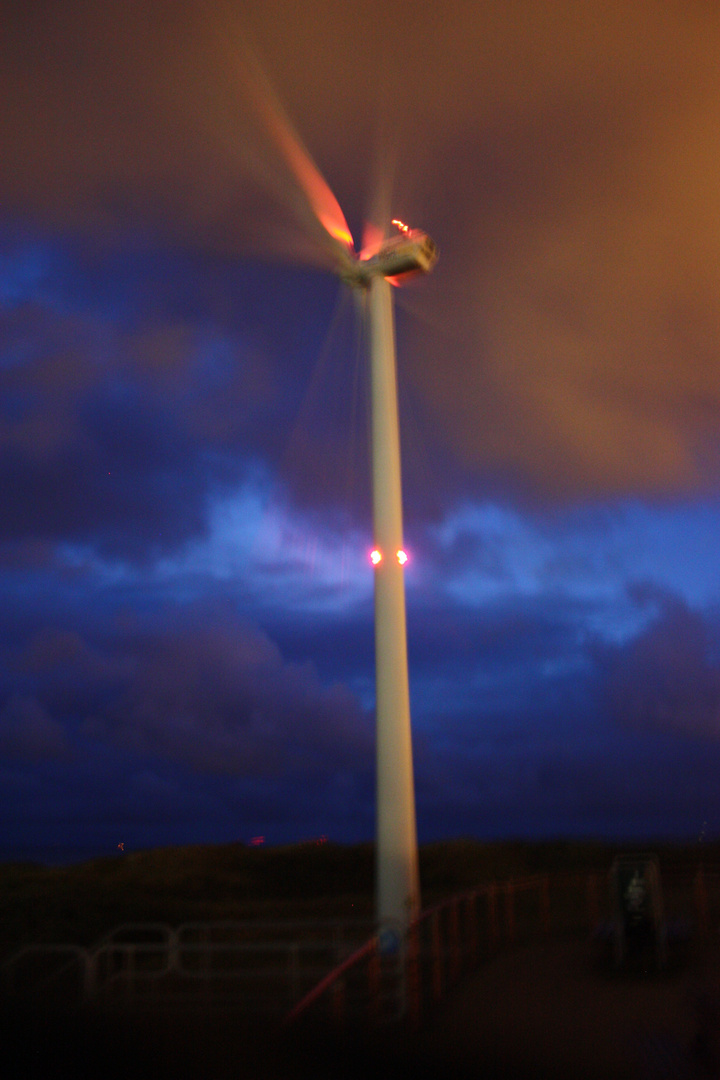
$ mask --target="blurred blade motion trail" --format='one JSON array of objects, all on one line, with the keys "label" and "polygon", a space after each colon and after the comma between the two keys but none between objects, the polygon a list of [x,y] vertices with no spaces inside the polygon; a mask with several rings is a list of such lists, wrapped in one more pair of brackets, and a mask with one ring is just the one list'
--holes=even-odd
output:
[{"label": "blurred blade motion trail", "polygon": [[284,111],[278,97],[256,60],[248,58],[242,70],[243,79],[253,104],[262,118],[266,128],[304,193],[318,220],[330,237],[348,249],[353,249],[353,239],[339,203]]},{"label": "blurred blade motion trail", "polygon": [[[354,247],[353,237],[339,203],[292,122],[266,70],[249,28],[236,12],[229,12],[214,28],[210,50],[216,61],[223,57],[225,97],[208,101],[209,115],[205,116],[244,172],[249,171],[254,179],[289,211],[293,224],[300,229],[302,236],[278,237],[271,226],[268,235],[269,247],[277,248],[293,261],[318,264],[329,270],[347,262]],[[239,184],[245,178],[238,173]]]}]

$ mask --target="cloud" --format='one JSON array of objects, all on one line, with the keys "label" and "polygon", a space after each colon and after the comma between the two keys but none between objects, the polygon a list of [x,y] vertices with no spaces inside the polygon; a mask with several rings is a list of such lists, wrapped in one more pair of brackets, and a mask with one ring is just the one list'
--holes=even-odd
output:
[{"label": "cloud", "polygon": [[66,757],[69,747],[64,727],[51,717],[42,705],[35,698],[14,693],[4,704],[0,710],[0,753],[7,760],[14,760],[35,762]]},{"label": "cloud", "polygon": [[203,771],[271,777],[300,772],[309,776],[352,767],[358,753],[370,753],[370,740],[354,698],[341,686],[322,687],[312,664],[286,664],[276,647],[262,634],[231,619],[216,625],[187,625],[184,632],[172,631],[159,640],[145,642],[134,680],[112,710],[110,721],[113,738],[146,751],[183,762]]},{"label": "cloud", "polygon": [[660,612],[649,626],[624,648],[601,654],[604,673],[604,692],[613,719],[622,726],[644,732],[668,731],[715,742],[720,736],[720,666],[718,662],[717,627],[707,616],[692,610],[681,600],[661,594],[655,588],[645,598],[645,602],[659,601]]},{"label": "cloud", "polygon": [[111,640],[88,642],[77,632],[45,630],[35,634],[20,650],[5,650],[5,663],[15,672],[9,683],[14,687],[3,710],[3,738],[13,752],[57,753],[67,738],[78,744],[87,738],[144,758],[174,762],[201,773],[271,780],[291,776],[311,777],[371,768],[372,734],[354,695],[340,683],[324,685],[312,663],[288,662],[266,634],[235,615],[229,605],[190,605],[165,614],[150,627],[133,618],[120,621]]},{"label": "cloud", "polygon": [[[408,302],[420,325],[407,328],[416,381],[435,411],[435,432],[468,466],[533,498],[556,500],[602,494],[651,494],[706,490],[717,477],[716,427],[718,330],[712,311],[717,290],[718,232],[708,192],[717,171],[716,152],[707,132],[718,125],[718,108],[697,10],[648,18],[648,9],[636,3],[624,12],[641,23],[642,64],[615,21],[621,9],[607,3],[598,11],[597,48],[576,33],[579,21],[571,14],[551,53],[557,71],[554,83],[543,73],[519,101],[488,118],[469,110],[461,132],[448,125],[444,201],[438,183],[427,209],[446,208],[438,228],[442,259],[419,300]],[[543,38],[539,31],[517,80],[531,73]],[[462,230],[448,219],[461,214]]]},{"label": "cloud", "polygon": [[[314,243],[304,201],[248,91],[248,49],[257,53],[282,103],[354,222],[361,222],[375,182],[394,189],[393,213],[430,229],[443,251],[436,273],[406,301],[419,318],[403,325],[401,345],[437,440],[487,484],[501,482],[535,498],[702,491],[717,478],[717,276],[719,231],[715,225],[718,24],[705,6],[604,3],[589,10],[539,1],[500,10],[459,0],[440,18],[433,4],[404,20],[375,0],[343,7],[315,0],[312,20],[284,3],[280,20],[262,3],[245,4],[241,16],[227,5],[128,4],[91,13],[71,0],[40,20],[20,5],[10,5],[0,86],[5,106],[0,128],[6,163],[0,187],[7,212],[36,226],[92,238],[93,246],[168,244],[195,253],[271,255],[274,234],[285,232],[287,251]],[[185,406],[194,429],[226,443],[237,435],[250,398],[268,402],[277,391],[262,360],[247,377]],[[130,350],[174,397],[198,371],[185,366],[187,330],[161,321],[139,333]],[[71,419],[61,397],[55,420],[14,422],[14,436],[47,448],[63,446]],[[40,273],[27,254],[6,279],[5,296],[18,296]],[[208,344],[221,371],[227,341]]]},{"label": "cloud", "polygon": [[[123,266],[111,257],[96,272],[96,293],[85,295],[87,266],[69,255],[63,264],[44,273],[42,284],[32,280],[23,301],[0,310],[3,362],[0,374],[0,480],[4,509],[0,534],[7,541],[40,543],[50,540],[90,544],[107,553],[141,561],[151,552],[167,551],[204,528],[207,493],[237,479],[243,468],[237,447],[252,434],[278,431],[267,424],[267,405],[283,409],[273,390],[272,364],[235,332],[183,317],[148,320],[143,312],[130,321],[116,309],[107,310],[103,281]],[[143,271],[134,291],[142,296]]]},{"label": "cloud", "polygon": [[[718,476],[717,75],[720,30],[711,4],[628,2],[393,5],[374,0],[267,5],[131,0],[119,5],[13,3],[5,4],[0,123],[0,482],[4,652],[0,678],[4,746],[51,771],[56,751],[104,754],[119,808],[123,782],[107,761],[131,761],[139,790],[199,777],[198,804],[220,780],[282,817],[304,784],[319,814],[328,791],[370,790],[372,675],[370,577],[363,562],[370,520],[367,451],[355,449],[360,351],[341,308],[334,322],[338,282],[320,273],[317,224],[249,90],[247,56],[256,54],[288,119],[329,181],[358,237],[369,205],[388,193],[384,214],[427,228],[442,252],[434,275],[396,295],[408,549],[408,606],[421,782],[440,806],[456,775],[465,793],[445,820],[462,821],[478,780],[460,770],[469,743],[505,755],[501,768],[479,752],[471,763],[492,790],[473,817],[515,815],[556,786],[577,796],[572,760],[595,797],[603,782],[588,749],[599,683],[606,713],[627,724],[608,755],[640,738],[714,738],[717,688],[714,625],[706,610],[717,596],[717,505],[699,506]],[[544,744],[532,724],[548,726],[553,714],[580,720]],[[608,814],[628,770],[596,805]],[[431,781],[442,744],[448,783]],[[196,598],[222,595],[216,610]],[[541,778],[530,760],[542,747]]]}]

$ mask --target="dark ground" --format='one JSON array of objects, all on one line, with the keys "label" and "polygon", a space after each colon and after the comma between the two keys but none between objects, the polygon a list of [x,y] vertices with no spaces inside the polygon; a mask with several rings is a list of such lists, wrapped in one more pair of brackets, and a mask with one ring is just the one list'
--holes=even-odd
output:
[{"label": "dark ground", "polygon": [[[83,1080],[283,1080],[354,1080],[411,1076],[416,1080],[494,1080],[532,1077],[536,1080],[662,1080],[697,1080],[717,1075],[717,1013],[720,940],[699,951],[679,968],[660,974],[638,971],[620,976],[598,966],[587,941],[567,940],[519,947],[497,956],[463,981],[417,1032],[390,1031],[339,1038],[325,1025],[308,1026],[289,1032],[266,1023],[226,1017],[183,1016],[42,1014],[4,1017],[2,1061],[7,1080],[50,1080],[61,1075]],[[711,994],[710,1025],[704,1057],[698,1038],[702,1028],[702,994]]]},{"label": "dark ground", "polygon": [[651,962],[639,963],[629,971],[617,973],[608,962],[601,963],[590,941],[549,941],[521,947],[495,957],[459,986],[419,1035],[417,1050],[422,1061],[443,1063],[449,1076],[497,1077],[578,1078],[585,1080],[662,1080],[720,1076],[720,935],[710,941],[693,943],[688,952],[663,971],[658,973]]},{"label": "dark ground", "polygon": [[[693,938],[688,951],[661,974],[639,969],[621,977],[613,973],[586,936],[520,946],[495,956],[462,982],[416,1032],[362,1033],[340,1042],[328,1026],[302,1027],[292,1033],[262,1021],[187,1013],[175,1016],[117,1015],[54,1011],[16,1012],[7,1002],[2,1017],[0,1075],[8,1080],[51,1080],[62,1075],[78,1080],[249,1080],[394,1078],[498,1080],[502,1078],[614,1078],[691,1080],[720,1075],[714,1056],[720,1036],[720,936],[713,925],[709,939]],[[56,870],[34,867],[0,867],[0,936],[6,954],[27,940],[90,942],[125,918],[160,918],[176,924],[184,918],[319,917],[341,914],[352,905],[371,911],[372,849],[328,848],[249,851],[233,845],[219,848],[165,850]],[[424,899],[448,896],[472,884],[541,870],[608,869],[617,847],[582,845],[483,845],[462,841],[423,850]],[[672,849],[673,863],[697,861],[697,849]]]}]

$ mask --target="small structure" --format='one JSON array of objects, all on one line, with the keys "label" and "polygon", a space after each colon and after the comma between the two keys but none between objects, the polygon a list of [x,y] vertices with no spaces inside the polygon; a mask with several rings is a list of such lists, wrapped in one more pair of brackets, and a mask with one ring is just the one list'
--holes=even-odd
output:
[{"label": "small structure", "polygon": [[611,902],[614,915],[612,929],[613,958],[616,967],[644,965],[649,955],[653,956],[656,969],[664,967],[667,957],[667,933],[658,859],[650,853],[615,857],[610,873]]}]

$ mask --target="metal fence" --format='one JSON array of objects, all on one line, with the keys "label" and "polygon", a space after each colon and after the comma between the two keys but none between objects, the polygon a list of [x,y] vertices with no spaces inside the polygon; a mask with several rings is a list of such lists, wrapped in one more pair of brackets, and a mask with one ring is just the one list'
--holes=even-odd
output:
[{"label": "metal fence", "polygon": [[160,923],[129,923],[117,927],[91,949],[61,945],[29,945],[17,952],[3,965],[5,995],[16,1002],[109,1008],[231,1007],[266,1015],[283,1015],[329,972],[347,959],[372,932],[373,925],[365,921],[327,920],[323,921],[243,922],[188,922],[176,928]]},{"label": "metal fence", "polygon": [[545,934],[550,932],[550,876],[541,875],[491,884],[457,895],[426,910],[412,923],[400,948],[389,953],[383,951],[381,939],[376,936],[328,975],[291,1010],[286,1019],[291,1025],[309,1016],[328,1018],[341,1025],[362,1022],[372,1026],[406,1017],[413,1023],[419,1023],[422,1014],[443,998],[449,987],[505,944],[513,944],[537,933],[539,927]]},{"label": "metal fence", "polygon": [[[535,875],[482,886],[454,896],[423,911],[394,953],[385,951],[370,921],[187,922],[176,928],[161,923],[121,925],[90,949],[72,945],[29,945],[17,952],[2,968],[4,994],[16,1001],[108,1008],[225,1008],[285,1018],[291,1024],[310,1016],[329,1018],[339,1024],[360,1022],[375,1025],[405,1017],[415,1025],[442,1000],[450,988],[502,948],[560,935],[590,938],[616,917],[606,873],[587,872]],[[684,922],[702,940],[720,920],[720,869],[667,865],[661,868],[665,915],[669,924]]]},{"label": "metal fence", "polygon": [[[324,1015],[344,1024],[360,1018],[372,1025],[402,1015],[415,1027],[438,1004],[455,984],[502,949],[544,938],[571,937],[602,942],[604,933],[617,917],[607,874],[595,872],[534,875],[486,885],[454,896],[424,911],[408,930],[401,956],[383,957],[376,938],[329,975],[288,1014],[287,1021],[296,1024],[303,1016]],[[720,870],[668,865],[662,874],[665,908],[668,925],[703,940],[720,918]],[[352,1009],[344,1007],[350,982],[366,990],[364,1000],[353,994]],[[395,979],[394,991],[388,996],[387,983]],[[388,1008],[388,999],[396,1003],[396,1009]]]}]

